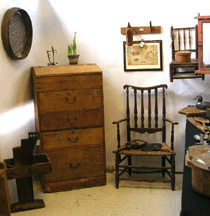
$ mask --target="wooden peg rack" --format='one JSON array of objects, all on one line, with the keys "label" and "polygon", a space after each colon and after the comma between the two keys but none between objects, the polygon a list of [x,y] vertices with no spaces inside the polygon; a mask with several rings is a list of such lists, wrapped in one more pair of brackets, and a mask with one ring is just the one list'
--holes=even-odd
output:
[{"label": "wooden peg rack", "polygon": [[[150,26],[140,27],[131,27],[131,28],[133,31],[134,35],[137,34],[156,34],[161,33],[161,26],[152,26],[151,20],[150,22]],[[126,27],[122,27],[124,28],[121,28],[121,33],[122,35],[126,35]]]}]

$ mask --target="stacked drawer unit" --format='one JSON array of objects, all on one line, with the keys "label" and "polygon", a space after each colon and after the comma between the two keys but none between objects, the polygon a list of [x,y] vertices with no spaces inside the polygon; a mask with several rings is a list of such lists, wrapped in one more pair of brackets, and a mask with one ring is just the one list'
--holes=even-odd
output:
[{"label": "stacked drawer unit", "polygon": [[75,189],[79,188],[97,186],[106,184],[105,159],[104,124],[103,91],[102,70],[95,64],[89,65],[75,65],[53,66],[33,67],[32,70],[34,96],[36,129],[40,133],[41,141],[38,149],[39,153],[47,153],[52,163],[52,173],[45,174],[41,176],[41,181],[44,192],[51,192]]}]

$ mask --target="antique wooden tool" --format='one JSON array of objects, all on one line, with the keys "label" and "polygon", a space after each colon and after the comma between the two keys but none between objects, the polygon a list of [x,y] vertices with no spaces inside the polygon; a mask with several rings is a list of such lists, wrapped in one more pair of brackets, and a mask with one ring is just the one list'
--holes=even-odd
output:
[{"label": "antique wooden tool", "polygon": [[8,187],[7,180],[6,170],[5,166],[1,161],[0,164],[0,216],[9,216],[11,215],[10,208],[10,203]]},{"label": "antique wooden tool", "polygon": [[193,157],[192,162],[192,186],[193,188],[196,192],[206,196],[210,197],[210,151],[207,152],[196,157]]},{"label": "antique wooden tool", "polygon": [[17,191],[19,202],[11,205],[11,212],[15,212],[45,207],[43,200],[39,199],[35,200],[34,198],[32,177],[43,173],[47,173],[51,172],[52,166],[51,168],[51,163],[48,158],[46,154],[33,155],[33,150],[39,137],[39,133],[29,133],[29,139],[21,139],[21,147],[17,147],[13,148],[13,154],[14,158],[5,160],[7,176],[8,180],[11,179],[16,179]]},{"label": "antique wooden tool", "polygon": [[210,123],[209,119],[207,119],[200,117],[194,117],[195,120],[201,123],[202,123],[203,128],[204,130],[208,130],[207,125],[206,127],[206,123]]},{"label": "antique wooden tool", "polygon": [[203,125],[199,122],[194,119],[194,117],[187,117],[187,120],[197,128],[204,133],[205,133],[209,134],[210,132],[209,130],[204,130]]}]

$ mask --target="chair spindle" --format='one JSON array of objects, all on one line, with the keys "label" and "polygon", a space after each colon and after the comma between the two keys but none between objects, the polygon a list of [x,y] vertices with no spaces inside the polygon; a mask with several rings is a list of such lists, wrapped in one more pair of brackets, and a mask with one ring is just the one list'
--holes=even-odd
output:
[{"label": "chair spindle", "polygon": [[144,128],[144,91],[142,88],[141,93],[141,127]]},{"label": "chair spindle", "polygon": [[134,89],[134,116],[135,128],[139,127],[138,126],[138,122],[137,124],[138,118],[137,113],[138,115],[137,106],[137,89]]},{"label": "chair spindle", "polygon": [[189,48],[191,51],[191,44],[192,46],[191,42],[192,44],[191,39],[191,30],[189,28]]},{"label": "chair spindle", "polygon": [[151,128],[151,91],[149,88],[148,93],[148,128]]},{"label": "chair spindle", "polygon": [[183,39],[184,43],[183,41],[184,45],[184,49],[186,50],[186,32],[184,28],[183,33]]},{"label": "chair spindle", "polygon": [[158,128],[158,89],[155,89],[155,128]]}]

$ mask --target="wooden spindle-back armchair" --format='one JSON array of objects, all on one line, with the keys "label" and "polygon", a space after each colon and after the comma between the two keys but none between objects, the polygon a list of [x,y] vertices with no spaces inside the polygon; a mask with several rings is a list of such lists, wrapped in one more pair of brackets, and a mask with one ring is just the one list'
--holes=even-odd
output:
[{"label": "wooden spindle-back armchair", "polygon": [[[204,75],[195,74],[194,72],[198,69],[198,29],[197,24],[195,27],[175,28],[171,25],[171,42],[172,60],[170,64],[170,81],[173,82],[173,79],[181,79],[198,78],[202,78],[203,81],[204,79]],[[186,52],[186,51],[191,53],[191,61],[185,62],[178,62],[176,59],[176,53],[181,51],[182,52]]]},{"label": "wooden spindle-back armchair", "polygon": [[[179,124],[166,118],[166,112],[165,91],[168,86],[164,84],[150,87],[138,87],[129,85],[125,85],[124,88],[126,91],[126,118],[112,123],[117,125],[117,150],[113,151],[116,157],[116,162],[115,166],[116,172],[116,188],[118,188],[120,180],[149,181],[156,181],[171,182],[172,191],[175,187],[175,163],[174,140],[174,125]],[[153,179],[129,178],[132,173],[135,169],[142,170],[148,169],[162,172],[162,178],[157,180]],[[132,164],[132,156],[144,157],[142,156],[153,156],[161,158],[161,166],[154,165],[144,166],[137,164]],[[147,140],[141,138],[133,140],[133,136],[135,133],[140,134],[146,134],[146,139],[151,134],[155,133],[160,131],[161,135],[159,139],[148,143]],[[122,122],[127,122],[127,142],[122,145],[121,140],[121,136],[120,126]],[[170,148],[166,143],[166,122],[171,123],[172,127],[171,126]],[[129,177],[121,177],[127,172],[129,173]],[[160,144],[162,146],[156,149],[155,148],[156,144]],[[167,173],[170,179],[165,179],[165,173]],[[124,165],[127,158],[128,164]],[[137,145],[134,145],[139,143],[139,149]],[[136,148],[132,148],[133,145]]]}]

